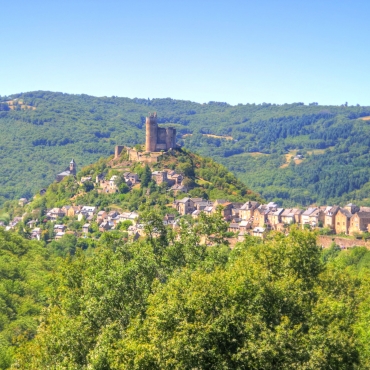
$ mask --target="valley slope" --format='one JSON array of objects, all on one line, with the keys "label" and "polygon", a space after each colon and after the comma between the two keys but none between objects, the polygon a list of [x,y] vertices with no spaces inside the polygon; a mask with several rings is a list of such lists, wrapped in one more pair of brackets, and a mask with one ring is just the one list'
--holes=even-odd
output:
[{"label": "valley slope", "polygon": [[370,121],[366,119],[370,114],[370,107],[305,105],[298,103],[281,105],[263,104],[259,105],[251,104],[232,106],[225,103],[211,102],[205,104],[169,99],[133,99],[113,97],[97,97],[38,91],[1,98],[0,111],[0,203],[21,196],[29,197],[36,191],[52,182],[56,173],[61,172],[73,157],[79,167],[92,163],[102,157],[113,153],[114,145],[133,145],[144,142],[145,117],[149,111],[157,111],[159,124],[175,126],[178,133],[177,141],[183,146],[204,156],[209,156],[228,167],[249,187],[258,192],[267,200],[277,201],[286,206],[299,204],[306,205],[315,202],[319,204],[342,204],[351,200],[366,205],[370,204],[368,197],[370,174]]}]

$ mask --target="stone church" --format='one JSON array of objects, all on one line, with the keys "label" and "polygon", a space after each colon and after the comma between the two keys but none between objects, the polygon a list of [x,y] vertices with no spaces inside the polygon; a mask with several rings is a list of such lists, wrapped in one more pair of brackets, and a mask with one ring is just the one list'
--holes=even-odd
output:
[{"label": "stone church", "polygon": [[76,176],[77,170],[76,162],[72,159],[68,167],[62,172],[56,175],[56,181],[59,182],[65,177],[72,175]]}]

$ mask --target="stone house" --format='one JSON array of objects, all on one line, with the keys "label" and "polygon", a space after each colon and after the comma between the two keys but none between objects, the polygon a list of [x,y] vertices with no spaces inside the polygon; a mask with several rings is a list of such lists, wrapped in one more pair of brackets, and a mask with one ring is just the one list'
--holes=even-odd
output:
[{"label": "stone house", "polygon": [[333,230],[335,229],[335,217],[338,211],[339,211],[339,207],[337,206],[329,206],[324,212],[324,227],[327,227]]},{"label": "stone house", "polygon": [[240,208],[239,213],[239,217],[243,220],[248,220],[253,217],[254,211],[254,210],[260,206],[259,202],[253,201],[247,201],[247,202],[243,204]]},{"label": "stone house", "polygon": [[325,215],[324,210],[325,209],[317,208],[309,215],[309,222],[311,226],[315,227],[320,226],[321,223],[323,225],[325,219]]},{"label": "stone house", "polygon": [[368,226],[370,223],[370,212],[360,211],[354,214],[353,214],[351,218],[350,219],[349,234],[353,235],[356,233],[360,233],[367,232],[368,228]]},{"label": "stone house", "polygon": [[[221,213],[222,217],[226,220],[231,220],[232,216],[232,214],[233,204],[230,202],[226,203],[224,203],[221,207]],[[215,212],[215,207],[214,210]],[[216,210],[217,212],[217,209]]]},{"label": "stone house", "polygon": [[236,233],[240,231],[239,224],[237,223],[230,223],[228,227],[228,231],[231,232]]},{"label": "stone house", "polygon": [[178,184],[178,185],[182,183],[184,177],[182,176],[184,175],[179,174],[172,170],[168,170],[167,173],[167,178],[172,181],[174,181],[174,184]]},{"label": "stone house", "polygon": [[180,200],[176,200],[175,202],[175,206],[180,215],[184,215],[193,213],[194,209],[195,210],[194,206],[194,202],[191,198],[187,198],[187,197]]},{"label": "stone house", "polygon": [[125,172],[123,175],[126,183],[130,182],[130,183],[134,185],[140,182],[139,179],[138,174],[129,172]]},{"label": "stone house", "polygon": [[119,217],[120,217],[120,222],[122,222],[126,221],[130,219],[131,212],[124,212],[122,213],[121,213]]},{"label": "stone house", "polygon": [[351,213],[352,214],[356,213],[356,212],[360,211],[360,208],[354,204],[352,203],[347,204],[344,208],[345,209]]},{"label": "stone house", "polygon": [[170,189],[170,190],[174,192],[175,195],[178,195],[180,192],[185,193],[189,190],[188,189],[185,185],[178,184],[173,185]]},{"label": "stone house", "polygon": [[98,224],[102,223],[106,218],[107,220],[108,214],[103,210],[102,210],[98,212],[97,217],[97,222]]},{"label": "stone house", "polygon": [[68,217],[74,217],[74,213],[75,212],[71,211],[72,207],[71,205],[66,205],[61,208],[64,213],[65,211],[65,215]]},{"label": "stone house", "polygon": [[65,232],[66,228],[66,226],[61,224],[57,224],[53,226],[55,227],[53,228],[55,233],[61,232]]},{"label": "stone house", "polygon": [[108,215],[108,221],[110,221],[119,215],[119,213],[115,210],[113,210],[109,212]]},{"label": "stone house", "polygon": [[283,213],[284,209],[282,208],[278,208],[275,210],[270,210],[270,211],[267,215],[267,220],[271,227],[273,227],[281,222],[281,214]]},{"label": "stone house", "polygon": [[208,206],[204,208],[203,212],[207,215],[211,215],[213,212],[214,207],[212,206]]},{"label": "stone house", "polygon": [[205,209],[206,207],[211,206],[212,206],[212,202],[207,201],[202,199],[194,201],[193,199],[197,199],[196,198],[192,198],[192,200],[193,200],[195,209],[201,211]]},{"label": "stone house", "polygon": [[172,225],[175,221],[175,215],[171,214],[166,214],[163,219],[163,224],[166,225]]},{"label": "stone house", "polygon": [[295,223],[297,223],[297,224],[301,222],[301,215],[303,212],[302,210],[295,208],[291,208],[287,209],[284,209],[284,210],[281,215],[281,222],[287,225]]},{"label": "stone house", "polygon": [[127,221],[128,220],[132,222],[133,224],[137,224],[137,222],[139,218],[139,214],[135,212],[123,212],[118,216],[119,218],[119,222]]},{"label": "stone house", "polygon": [[347,234],[348,234],[349,230],[350,220],[352,216],[351,212],[349,210],[345,208],[339,208],[339,209],[335,216],[335,233],[338,234],[342,233]]},{"label": "stone house", "polygon": [[166,183],[170,185],[174,185],[174,181],[170,181],[167,177],[167,172],[165,171],[154,171],[152,172],[152,176],[153,182],[154,180],[157,185],[161,185],[162,183]]},{"label": "stone house", "polygon": [[77,213],[77,218],[79,222],[85,218],[88,221],[92,221],[93,218],[95,213],[96,213],[96,207],[92,206],[83,206]]},{"label": "stone house", "polygon": [[226,203],[230,203],[227,200],[223,199],[216,199],[213,204],[214,210],[215,213],[217,208],[217,207],[221,205],[222,206]]},{"label": "stone house", "polygon": [[194,202],[194,208],[196,204],[200,202],[204,202],[205,200],[202,198],[197,198],[194,197],[190,199]]},{"label": "stone house", "polygon": [[239,224],[239,228],[241,232],[245,232],[250,229],[251,229],[252,225],[252,221],[250,220],[242,220]]},{"label": "stone house", "polygon": [[110,179],[109,181],[109,185],[110,189],[114,190],[117,189],[116,182],[116,181],[118,178],[118,176],[117,175],[113,175]]},{"label": "stone house", "polygon": [[60,208],[53,208],[46,214],[48,218],[52,221],[54,221],[58,218],[63,218],[65,216],[65,212]]},{"label": "stone house", "polygon": [[120,223],[120,215],[116,210],[115,212],[114,210],[109,212],[107,218],[109,222],[114,224],[115,227],[119,221]]},{"label": "stone house", "polygon": [[267,219],[267,214],[269,211],[269,210],[265,208],[262,205],[260,206],[254,210],[253,221],[252,226],[253,228],[258,227],[262,227],[266,225]]},{"label": "stone house", "polygon": [[108,221],[106,221],[102,222],[99,226],[99,231],[102,232],[109,230],[114,226],[112,223]]},{"label": "stone house", "polygon": [[266,229],[262,227],[255,227],[252,232],[252,235],[258,237],[264,238],[266,233]]},{"label": "stone house", "polygon": [[84,224],[82,227],[82,232],[86,234],[88,234],[89,230],[90,224],[86,223],[88,224]]},{"label": "stone house", "polygon": [[302,227],[303,229],[304,225],[311,225],[311,221],[310,217],[313,212],[317,210],[317,207],[308,207],[301,215],[301,221]]},{"label": "stone house", "polygon": [[72,218],[73,217],[80,211],[82,207],[80,206],[73,206],[67,205],[62,207],[62,211],[65,212],[65,215]]},{"label": "stone house", "polygon": [[96,212],[96,207],[94,206],[83,206],[80,211],[81,213],[85,213],[89,215],[87,216],[93,216]]}]

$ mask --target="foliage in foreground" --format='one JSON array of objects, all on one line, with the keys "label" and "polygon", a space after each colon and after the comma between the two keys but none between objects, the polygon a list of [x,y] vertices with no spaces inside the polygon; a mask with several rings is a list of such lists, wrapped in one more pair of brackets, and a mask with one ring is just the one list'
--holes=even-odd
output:
[{"label": "foliage in foreground", "polygon": [[[24,345],[18,352],[13,369],[278,369],[345,369],[366,368],[369,364],[369,351],[367,322],[369,307],[366,291],[368,287],[368,269],[365,262],[358,270],[359,261],[370,253],[365,251],[357,257],[354,251],[347,254],[333,250],[325,259],[316,244],[315,235],[306,231],[293,230],[288,237],[278,235],[264,242],[251,238],[230,251],[224,237],[226,229],[217,218],[204,218],[197,228],[182,227],[180,237],[176,238],[162,226],[160,219],[148,214],[148,240],[123,244],[113,240],[89,257],[81,253],[61,265],[50,298],[50,305],[34,339]],[[203,240],[214,241],[214,246],[204,245]]]},{"label": "foliage in foreground", "polygon": [[41,243],[27,240],[14,233],[6,232],[0,227],[0,369],[6,369],[11,363],[14,350],[21,340],[32,338],[35,335],[38,324],[38,318],[42,309],[46,304],[46,289],[51,279],[51,271],[55,266],[55,259],[51,257],[49,252],[45,250]]}]

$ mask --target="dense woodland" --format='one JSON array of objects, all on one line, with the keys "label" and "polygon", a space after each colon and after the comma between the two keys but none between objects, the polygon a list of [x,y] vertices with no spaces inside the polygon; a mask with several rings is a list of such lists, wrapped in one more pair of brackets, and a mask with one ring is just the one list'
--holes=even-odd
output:
[{"label": "dense woodland", "polygon": [[[368,197],[370,170],[370,120],[361,119],[370,115],[370,107],[350,106],[320,106],[315,103],[308,105],[297,103],[280,105],[266,104],[242,104],[232,106],[225,103],[211,102],[204,104],[169,99],[133,99],[113,97],[97,97],[39,91],[0,97],[0,126],[2,134],[0,138],[0,202],[22,196],[29,197],[41,188],[52,182],[56,173],[62,172],[73,156],[79,167],[91,163],[112,153],[116,144],[134,145],[145,141],[145,117],[149,111],[158,111],[159,124],[175,126],[178,132],[177,141],[185,147],[221,162],[239,177],[250,188],[260,193],[265,199],[277,201],[286,206],[291,205],[323,204],[330,203],[341,204],[352,201],[365,205],[369,203]],[[290,155],[302,154],[303,159],[297,162],[291,159]],[[5,101],[14,101],[13,110]]]},{"label": "dense woodland", "polygon": [[[60,257],[39,242],[31,242],[11,232],[0,231],[0,257],[1,289],[0,367],[16,369],[300,369],[365,369],[370,367],[369,324],[370,303],[368,295],[370,271],[370,252],[362,247],[343,252],[335,245],[324,251],[317,247],[315,234],[307,231],[292,230],[289,236],[275,235],[264,241],[251,237],[230,251],[225,237],[226,225],[219,216],[203,217],[194,229],[183,223],[178,239],[163,226],[162,219],[153,209],[143,215],[147,223],[148,239],[129,243],[110,236],[88,251],[79,249]],[[208,247],[200,240],[212,236],[214,246]]]}]

